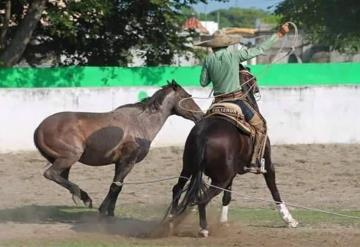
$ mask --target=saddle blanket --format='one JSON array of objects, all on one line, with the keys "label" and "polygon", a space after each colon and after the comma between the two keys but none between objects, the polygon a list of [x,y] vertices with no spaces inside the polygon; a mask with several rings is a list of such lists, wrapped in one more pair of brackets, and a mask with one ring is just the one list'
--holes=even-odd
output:
[{"label": "saddle blanket", "polygon": [[216,103],[212,104],[206,113],[204,117],[216,116],[220,116],[224,118],[232,123],[246,134],[250,135],[254,135],[255,131],[253,127],[246,121],[243,113],[241,109],[237,104],[231,103],[222,102],[220,103]]}]

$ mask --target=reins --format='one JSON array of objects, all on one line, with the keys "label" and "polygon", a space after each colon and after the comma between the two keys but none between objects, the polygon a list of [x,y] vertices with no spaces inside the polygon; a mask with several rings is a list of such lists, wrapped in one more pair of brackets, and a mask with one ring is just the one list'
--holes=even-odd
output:
[{"label": "reins", "polygon": [[[262,72],[259,74],[264,75],[266,71],[267,72],[271,65],[280,60],[294,53],[296,44],[297,44],[298,38],[298,29],[295,23],[289,21],[287,23],[294,27],[294,36],[292,45],[287,53],[283,55],[278,58],[277,57],[282,51],[287,41],[287,35],[283,42],[281,46],[274,57],[274,58],[270,63],[266,65]],[[201,99],[199,100],[208,99],[215,99],[216,97],[220,97],[225,95],[228,93],[220,94],[215,96],[211,96],[213,90],[211,90],[208,97],[199,97],[195,96],[195,97],[192,96],[181,99],[178,103],[178,105],[181,109],[186,111],[196,113],[200,113],[204,111],[198,110],[193,110],[185,108],[182,104],[185,101],[191,99]],[[256,85],[256,83],[255,83],[251,85],[250,85],[248,89],[241,97],[246,97]],[[251,77],[246,81],[244,83],[240,84],[241,88],[244,85],[248,85],[251,80],[255,79],[255,76],[254,76],[250,73],[246,71],[248,73],[249,73]],[[255,97],[257,101],[261,99],[261,93],[259,92]]]}]

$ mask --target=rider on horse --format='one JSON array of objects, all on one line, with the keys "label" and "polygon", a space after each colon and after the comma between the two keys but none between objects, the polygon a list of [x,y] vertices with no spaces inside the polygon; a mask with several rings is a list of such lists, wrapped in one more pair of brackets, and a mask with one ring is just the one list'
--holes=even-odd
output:
[{"label": "rider on horse", "polygon": [[253,152],[250,165],[247,167],[247,171],[259,174],[265,172],[263,155],[267,137],[266,132],[266,123],[260,112],[255,109],[246,99],[246,94],[240,84],[239,71],[240,67],[240,63],[262,54],[272,46],[290,30],[286,22],[280,27],[279,31],[259,45],[248,49],[242,49],[238,50],[232,49],[226,49],[231,45],[241,42],[238,37],[231,36],[219,31],[216,32],[211,39],[197,44],[197,46],[211,47],[214,52],[206,57],[203,65],[200,80],[201,86],[205,87],[212,81],[215,99],[215,103],[223,101],[234,103],[240,107],[245,116],[246,121],[255,129],[255,139]]}]

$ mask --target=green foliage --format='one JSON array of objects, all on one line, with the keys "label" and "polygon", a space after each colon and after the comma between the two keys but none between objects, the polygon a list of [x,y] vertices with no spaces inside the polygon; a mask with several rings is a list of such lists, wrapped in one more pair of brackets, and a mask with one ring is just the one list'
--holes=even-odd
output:
[{"label": "green foliage", "polygon": [[[32,42],[24,53],[28,60],[35,60],[39,53],[44,56],[51,54],[58,58],[67,57],[59,65],[70,65],[74,64],[100,66],[114,66],[119,65],[126,66],[132,59],[132,50],[142,51],[140,55],[144,58],[146,64],[152,66],[171,63],[175,53],[183,53],[193,50],[185,44],[193,34],[178,35],[181,30],[181,10],[199,2],[206,2],[206,0],[88,0],[65,0],[61,1],[49,0],[41,21],[33,34],[33,39],[38,42]],[[17,24],[21,22],[26,8],[32,0],[13,0],[12,5],[12,21]],[[8,40],[16,31],[16,25],[9,31]]]},{"label": "green foliage", "polygon": [[247,9],[237,8],[231,8],[227,9],[223,9],[211,12],[208,14],[200,14],[201,20],[218,21],[219,19],[220,24],[220,28],[229,27],[238,27],[251,28],[255,28],[256,20],[258,19],[268,23],[272,23],[276,22],[276,17],[273,17],[269,12],[259,9],[251,8]]},{"label": "green foliage", "polygon": [[359,19],[360,13],[360,1],[356,0],[311,0],[307,1],[299,0],[284,0],[283,2],[279,3],[275,11],[275,13],[283,16],[281,21],[294,21],[307,35],[309,40],[324,45],[330,46],[331,48],[343,51],[359,51],[360,47],[360,23]]}]

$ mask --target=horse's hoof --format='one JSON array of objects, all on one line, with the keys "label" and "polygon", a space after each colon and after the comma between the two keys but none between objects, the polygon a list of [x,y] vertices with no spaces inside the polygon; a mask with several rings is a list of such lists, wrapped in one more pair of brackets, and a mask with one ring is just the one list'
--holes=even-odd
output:
[{"label": "horse's hoof", "polygon": [[89,208],[91,208],[89,209],[93,208],[92,202],[91,198],[90,200],[83,201],[84,205]]},{"label": "horse's hoof", "polygon": [[295,220],[292,220],[292,221],[288,223],[288,227],[291,228],[296,228],[298,226],[299,222]]},{"label": "horse's hoof", "polygon": [[168,227],[168,236],[173,236],[174,235],[175,227],[173,222],[169,222]]},{"label": "horse's hoof", "polygon": [[106,210],[104,206],[100,206],[98,210],[101,217],[102,216],[107,216],[107,208]]},{"label": "horse's hoof", "polygon": [[74,194],[72,195],[72,199],[76,206],[78,206],[82,205],[82,201],[80,197]]},{"label": "horse's hoof", "polygon": [[175,218],[174,214],[171,214],[171,213],[164,219],[164,223],[169,226],[170,229],[175,227],[175,226],[174,222]]},{"label": "horse's hoof", "polygon": [[205,229],[201,229],[199,232],[199,236],[205,238],[207,238],[209,235],[209,231]]}]

